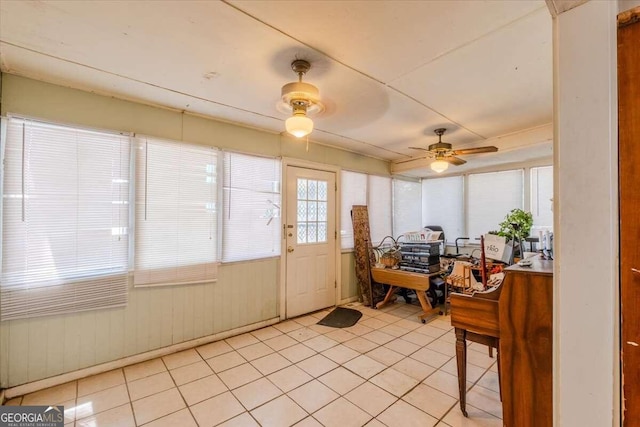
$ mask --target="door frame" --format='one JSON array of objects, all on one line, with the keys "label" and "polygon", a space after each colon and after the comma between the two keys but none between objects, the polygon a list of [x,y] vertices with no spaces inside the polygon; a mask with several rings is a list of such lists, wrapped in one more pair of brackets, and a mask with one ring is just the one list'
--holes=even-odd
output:
[{"label": "door frame", "polygon": [[[282,234],[281,243],[280,268],[280,280],[278,304],[278,313],[281,321],[286,319],[286,275],[287,271],[286,258],[286,231],[284,227],[286,226],[287,198],[287,170],[289,166],[316,170],[333,173],[335,174],[336,191],[335,204],[335,222],[336,232],[340,230],[341,194],[340,167],[321,163],[298,159],[282,157],[282,177],[281,181],[284,185],[280,192],[283,196],[281,202],[281,211],[283,215],[281,219]],[[340,304],[342,292],[341,257],[340,236],[337,234],[335,253],[336,284],[335,293],[335,305]]]}]

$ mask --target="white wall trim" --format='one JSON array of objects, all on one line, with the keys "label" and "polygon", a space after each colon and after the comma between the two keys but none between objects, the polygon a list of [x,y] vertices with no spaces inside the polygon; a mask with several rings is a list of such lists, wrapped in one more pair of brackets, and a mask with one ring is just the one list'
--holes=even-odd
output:
[{"label": "white wall trim", "polygon": [[353,296],[345,299],[341,299],[338,304],[339,305],[343,305],[351,303],[358,301],[358,297],[357,296]]},{"label": "white wall trim", "polygon": [[[335,173],[336,192],[335,203],[335,222],[336,230],[340,230],[341,225],[340,221],[341,203],[341,188],[340,173],[342,169],[338,166],[287,157],[283,157],[282,162],[282,182],[287,183],[287,167],[289,166],[305,168]],[[285,235],[286,231],[283,231],[283,236],[281,244],[281,250],[279,300],[279,315],[281,320],[286,320],[286,274],[287,270],[286,261],[286,242]],[[336,237],[335,260],[336,279],[335,300],[335,304],[339,305],[341,300],[342,290],[341,257],[340,239]],[[284,184],[282,190],[283,195],[281,205],[281,212],[287,213],[286,189]],[[282,224],[285,224],[286,214],[282,218]]]},{"label": "white wall trim", "polygon": [[555,125],[554,152],[556,163],[554,170],[554,220],[556,259],[554,267],[554,373],[553,378],[554,426],[620,426],[619,279],[618,217],[617,58],[617,1],[590,1],[554,17],[554,119]]},{"label": "white wall trim", "polygon": [[[9,399],[90,376],[142,362],[203,345],[247,332],[259,329],[279,322],[279,317],[266,320],[234,329],[168,346],[112,361],[44,379],[1,390],[4,394],[4,399]],[[0,400],[0,404],[4,404],[4,400]]]}]

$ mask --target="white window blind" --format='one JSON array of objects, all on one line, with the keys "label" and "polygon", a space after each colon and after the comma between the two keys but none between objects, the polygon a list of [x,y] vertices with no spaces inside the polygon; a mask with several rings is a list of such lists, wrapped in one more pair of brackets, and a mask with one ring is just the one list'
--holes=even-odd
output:
[{"label": "white window blind", "polygon": [[351,249],[354,247],[353,232],[351,214],[352,206],[357,205],[367,205],[367,174],[345,171],[341,171],[341,228],[340,232],[341,238],[341,249]]},{"label": "white window blind", "polygon": [[392,235],[392,199],[391,178],[372,175],[368,176],[368,211],[372,245],[378,245],[387,236]]},{"label": "white window blind", "polygon": [[0,320],[58,314],[125,305],[127,301],[127,290],[129,205],[130,137],[117,134],[92,131],[25,120],[9,119],[3,146],[4,161],[2,191],[2,263]]},{"label": "white window blind", "polygon": [[216,148],[142,137],[137,141],[136,160],[136,229],[134,285],[150,285],[192,283],[215,280],[217,276],[217,152]]},{"label": "white window blind", "polygon": [[553,200],[553,166],[535,167],[530,169],[531,177],[531,210],[533,217],[533,226],[539,228],[552,229],[553,225],[552,198]]},{"label": "white window blind", "polygon": [[406,232],[419,230],[422,226],[422,199],[421,201],[422,186],[420,182],[416,182],[398,179],[393,179],[393,236],[397,237]]},{"label": "white window blind", "polygon": [[473,239],[494,230],[499,230],[499,224],[512,209],[518,208],[523,209],[523,169],[477,174],[470,174],[468,178],[468,207],[469,237]]},{"label": "white window blind", "polygon": [[423,215],[422,226],[431,225],[440,225],[443,229],[446,241],[453,242],[459,237],[466,237],[464,227],[464,211],[463,176],[448,177],[431,179],[426,179],[422,181],[423,206]]},{"label": "white window blind", "polygon": [[280,252],[281,207],[281,169],[279,160],[233,153],[224,152],[224,174],[223,187],[224,199],[222,220],[223,224],[223,261],[228,262],[278,256]]}]

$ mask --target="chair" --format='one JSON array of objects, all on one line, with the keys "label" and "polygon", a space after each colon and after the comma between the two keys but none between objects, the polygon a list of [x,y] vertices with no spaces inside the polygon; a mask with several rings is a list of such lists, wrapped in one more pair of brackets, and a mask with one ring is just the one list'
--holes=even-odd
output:
[{"label": "chair", "polygon": [[482,284],[478,282],[472,272],[473,264],[467,261],[455,261],[452,271],[445,279],[446,283],[456,291],[463,293],[469,293],[478,290],[482,290]]},{"label": "chair", "polygon": [[452,292],[457,292],[465,294],[469,294],[477,290],[482,290],[482,284],[478,282],[472,272],[472,264],[467,261],[454,261],[452,270],[450,274],[444,278],[445,282],[444,308],[442,314],[447,315],[447,304],[450,304],[450,296]]},{"label": "chair", "polygon": [[[482,251],[480,267],[483,281],[480,285],[481,291],[470,294],[451,294],[451,324],[455,327],[456,341],[456,355],[460,400],[460,408],[466,418],[468,415],[466,409],[466,378],[467,340],[482,344],[487,345],[489,350],[489,356],[493,358],[493,349],[499,350],[497,356],[500,393],[500,397],[502,401],[502,393],[500,367],[500,355],[499,351],[500,327],[498,320],[499,312],[499,301],[502,289],[499,285],[486,291],[487,279],[487,266],[484,249],[484,239],[481,238]],[[471,271],[471,266],[463,266],[465,276],[469,270],[469,282],[475,279]]]},{"label": "chair", "polygon": [[454,293],[451,297],[451,324],[455,327],[456,341],[456,357],[459,387],[460,407],[465,417],[469,416],[466,410],[466,377],[467,349],[466,342],[470,341],[485,345],[489,348],[489,356],[493,358],[493,349],[497,349],[497,357],[500,392],[500,397],[502,401],[501,366],[499,349],[500,335],[500,328],[498,320],[499,312],[499,302],[502,286],[498,286],[486,292],[475,292],[471,295]]}]

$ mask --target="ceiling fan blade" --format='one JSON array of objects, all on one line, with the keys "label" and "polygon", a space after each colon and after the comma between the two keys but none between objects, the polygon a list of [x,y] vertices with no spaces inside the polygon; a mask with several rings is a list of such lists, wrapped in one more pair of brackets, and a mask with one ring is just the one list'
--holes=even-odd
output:
[{"label": "ceiling fan blade", "polygon": [[462,165],[466,163],[466,161],[457,157],[451,156],[449,157],[445,157],[443,160],[453,165],[457,166]]},{"label": "ceiling fan blade", "polygon": [[497,152],[498,148],[494,146],[486,146],[484,147],[479,147],[466,149],[454,150],[453,153],[455,155],[476,154],[481,153]]},{"label": "ceiling fan blade", "polygon": [[427,149],[426,148],[416,147],[407,147],[410,149],[425,151],[431,151]]}]

